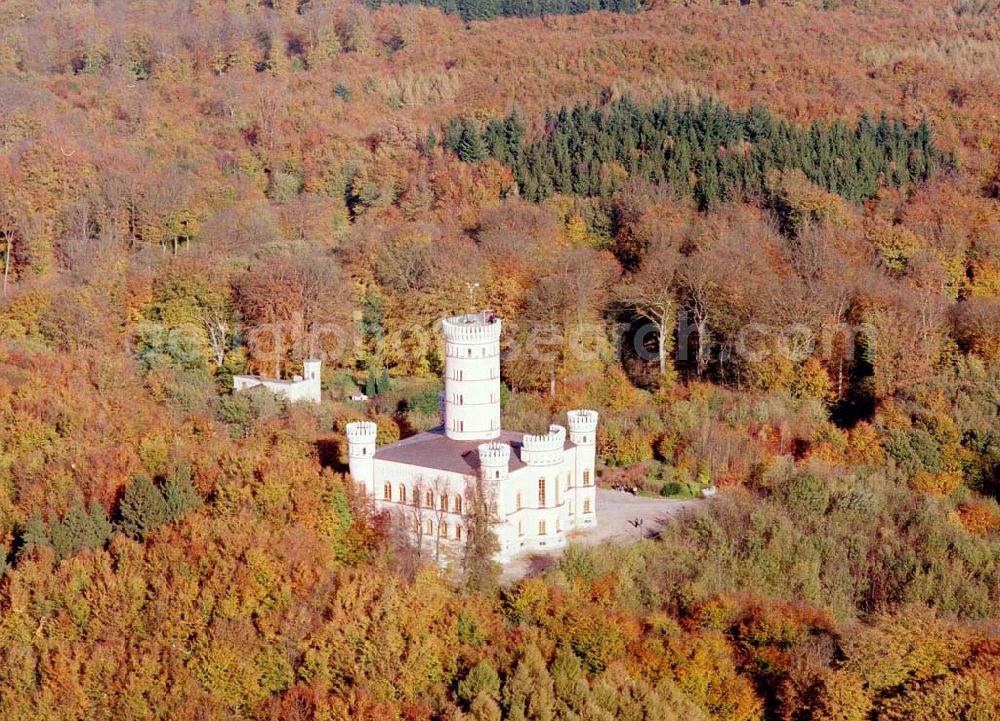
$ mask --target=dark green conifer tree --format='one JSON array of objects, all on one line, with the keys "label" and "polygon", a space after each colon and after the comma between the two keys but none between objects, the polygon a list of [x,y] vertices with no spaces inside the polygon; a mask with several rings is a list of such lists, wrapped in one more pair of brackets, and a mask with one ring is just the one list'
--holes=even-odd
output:
[{"label": "dark green conifer tree", "polygon": [[176,464],[164,483],[163,495],[166,505],[168,519],[173,520],[178,519],[187,512],[202,505],[203,500],[194,485],[190,466],[186,463],[181,462]]},{"label": "dark green conifer tree", "polygon": [[112,526],[105,512],[96,502],[92,502],[89,511],[79,504],[73,506],[62,519],[49,524],[49,537],[57,560],[62,560],[85,548],[102,548],[112,533]]},{"label": "dark green conifer tree", "polygon": [[444,132],[443,147],[453,152],[457,152],[464,130],[464,125],[460,119],[456,117],[450,120]]},{"label": "dark green conifer tree", "polygon": [[128,536],[140,540],[168,519],[168,510],[164,495],[147,475],[137,475],[126,488],[119,504],[119,529]]},{"label": "dark green conifer tree", "polygon": [[487,156],[486,148],[483,142],[482,136],[476,123],[470,120],[465,125],[458,143],[457,154],[462,161],[473,164],[483,161]]},{"label": "dark green conifer tree", "polygon": [[25,523],[19,534],[19,542],[16,552],[18,557],[29,554],[34,550],[38,548],[52,546],[51,542],[48,525],[39,513],[35,512]]}]

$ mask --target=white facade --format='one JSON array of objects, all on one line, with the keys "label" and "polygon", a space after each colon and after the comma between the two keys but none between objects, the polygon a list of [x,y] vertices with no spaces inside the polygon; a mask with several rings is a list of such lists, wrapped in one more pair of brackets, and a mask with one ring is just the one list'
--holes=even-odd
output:
[{"label": "white facade", "polygon": [[233,386],[235,391],[246,390],[257,387],[263,387],[276,394],[282,395],[290,401],[298,401],[303,400],[318,403],[321,399],[321,361],[317,359],[304,359],[303,364],[303,371],[302,375],[289,380],[246,375],[237,375],[233,377]]},{"label": "white facade", "polygon": [[522,552],[564,547],[569,531],[596,525],[596,499],[594,473],[597,412],[584,409],[567,412],[567,427],[553,424],[543,436],[501,430],[499,359],[500,320],[487,310],[479,314],[447,318],[443,323],[445,342],[445,389],[442,400],[443,427],[375,450],[376,426],[369,421],[347,425],[350,473],[373,499],[377,509],[391,512],[421,547],[444,558],[458,554],[467,536],[470,491],[480,484],[489,503],[500,548],[497,559],[503,562]]}]

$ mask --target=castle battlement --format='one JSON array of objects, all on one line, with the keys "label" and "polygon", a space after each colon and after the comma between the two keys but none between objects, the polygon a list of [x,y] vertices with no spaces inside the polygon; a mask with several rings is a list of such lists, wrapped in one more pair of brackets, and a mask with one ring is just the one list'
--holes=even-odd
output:
[{"label": "castle battlement", "polygon": [[567,415],[568,425],[571,433],[592,433],[596,431],[599,415],[597,411],[586,409],[567,410]]},{"label": "castle battlement", "polygon": [[511,449],[510,445],[506,443],[494,442],[481,444],[477,447],[481,466],[500,467],[508,467],[510,459]]},{"label": "castle battlement", "polygon": [[563,458],[566,438],[566,428],[554,424],[549,427],[549,433],[544,435],[534,435],[528,434],[524,435],[522,441],[521,458],[527,465],[538,466],[546,466],[561,463]]},{"label": "castle battlement", "polygon": [[369,421],[357,421],[346,424],[345,431],[349,444],[371,444],[375,443],[377,435],[377,423]]},{"label": "castle battlement", "polygon": [[488,310],[481,311],[483,312],[447,318],[442,321],[443,334],[447,342],[476,344],[498,342],[501,334],[501,320]]},{"label": "castle battlement", "polygon": [[539,435],[525,434],[523,437],[523,449],[531,451],[541,451],[560,450],[564,447],[566,438],[566,429],[562,426],[553,423],[549,428],[549,432],[544,435]]}]

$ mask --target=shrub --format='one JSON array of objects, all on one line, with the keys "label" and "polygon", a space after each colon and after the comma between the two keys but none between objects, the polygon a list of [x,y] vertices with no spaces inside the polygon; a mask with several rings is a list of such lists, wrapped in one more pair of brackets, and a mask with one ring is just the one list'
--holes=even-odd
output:
[{"label": "shrub", "polygon": [[986,535],[1000,528],[1000,518],[994,505],[981,501],[970,501],[960,507],[958,513],[963,526],[971,533]]},{"label": "shrub", "polygon": [[913,489],[921,492],[944,496],[948,495],[958,487],[962,480],[960,475],[956,473],[945,472],[937,473],[930,473],[924,470],[918,470],[910,480],[910,485]]},{"label": "shrub", "polygon": [[921,428],[905,430],[891,430],[887,431],[883,442],[887,455],[896,461],[900,469],[906,476],[911,477],[919,470],[925,470],[936,473],[940,470],[940,454],[938,446],[931,434]]},{"label": "shrub", "polygon": [[827,483],[814,475],[805,474],[794,477],[785,483],[782,489],[783,498],[788,508],[798,515],[822,516],[826,511],[829,505],[830,495]]},{"label": "shrub", "polygon": [[456,692],[457,698],[469,707],[482,693],[495,700],[499,697],[500,687],[500,679],[496,670],[487,662],[481,661],[472,668],[464,678],[458,682]]}]

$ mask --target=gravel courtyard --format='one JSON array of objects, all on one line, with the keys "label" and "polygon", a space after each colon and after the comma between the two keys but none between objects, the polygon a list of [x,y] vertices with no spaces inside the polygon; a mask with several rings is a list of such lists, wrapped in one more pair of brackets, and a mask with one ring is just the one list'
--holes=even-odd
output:
[{"label": "gravel courtyard", "polygon": [[[655,537],[663,526],[679,513],[705,501],[699,500],[675,500],[651,497],[643,497],[603,488],[597,488],[596,497],[598,524],[595,528],[584,531],[575,531],[568,536],[569,542],[595,545],[610,538],[619,541],[638,540],[640,533],[646,538]],[[549,553],[525,553],[505,565],[501,577],[502,582],[509,582],[544,571],[553,563],[561,551],[557,550]],[[632,523],[641,519],[642,525],[638,528]]]}]

